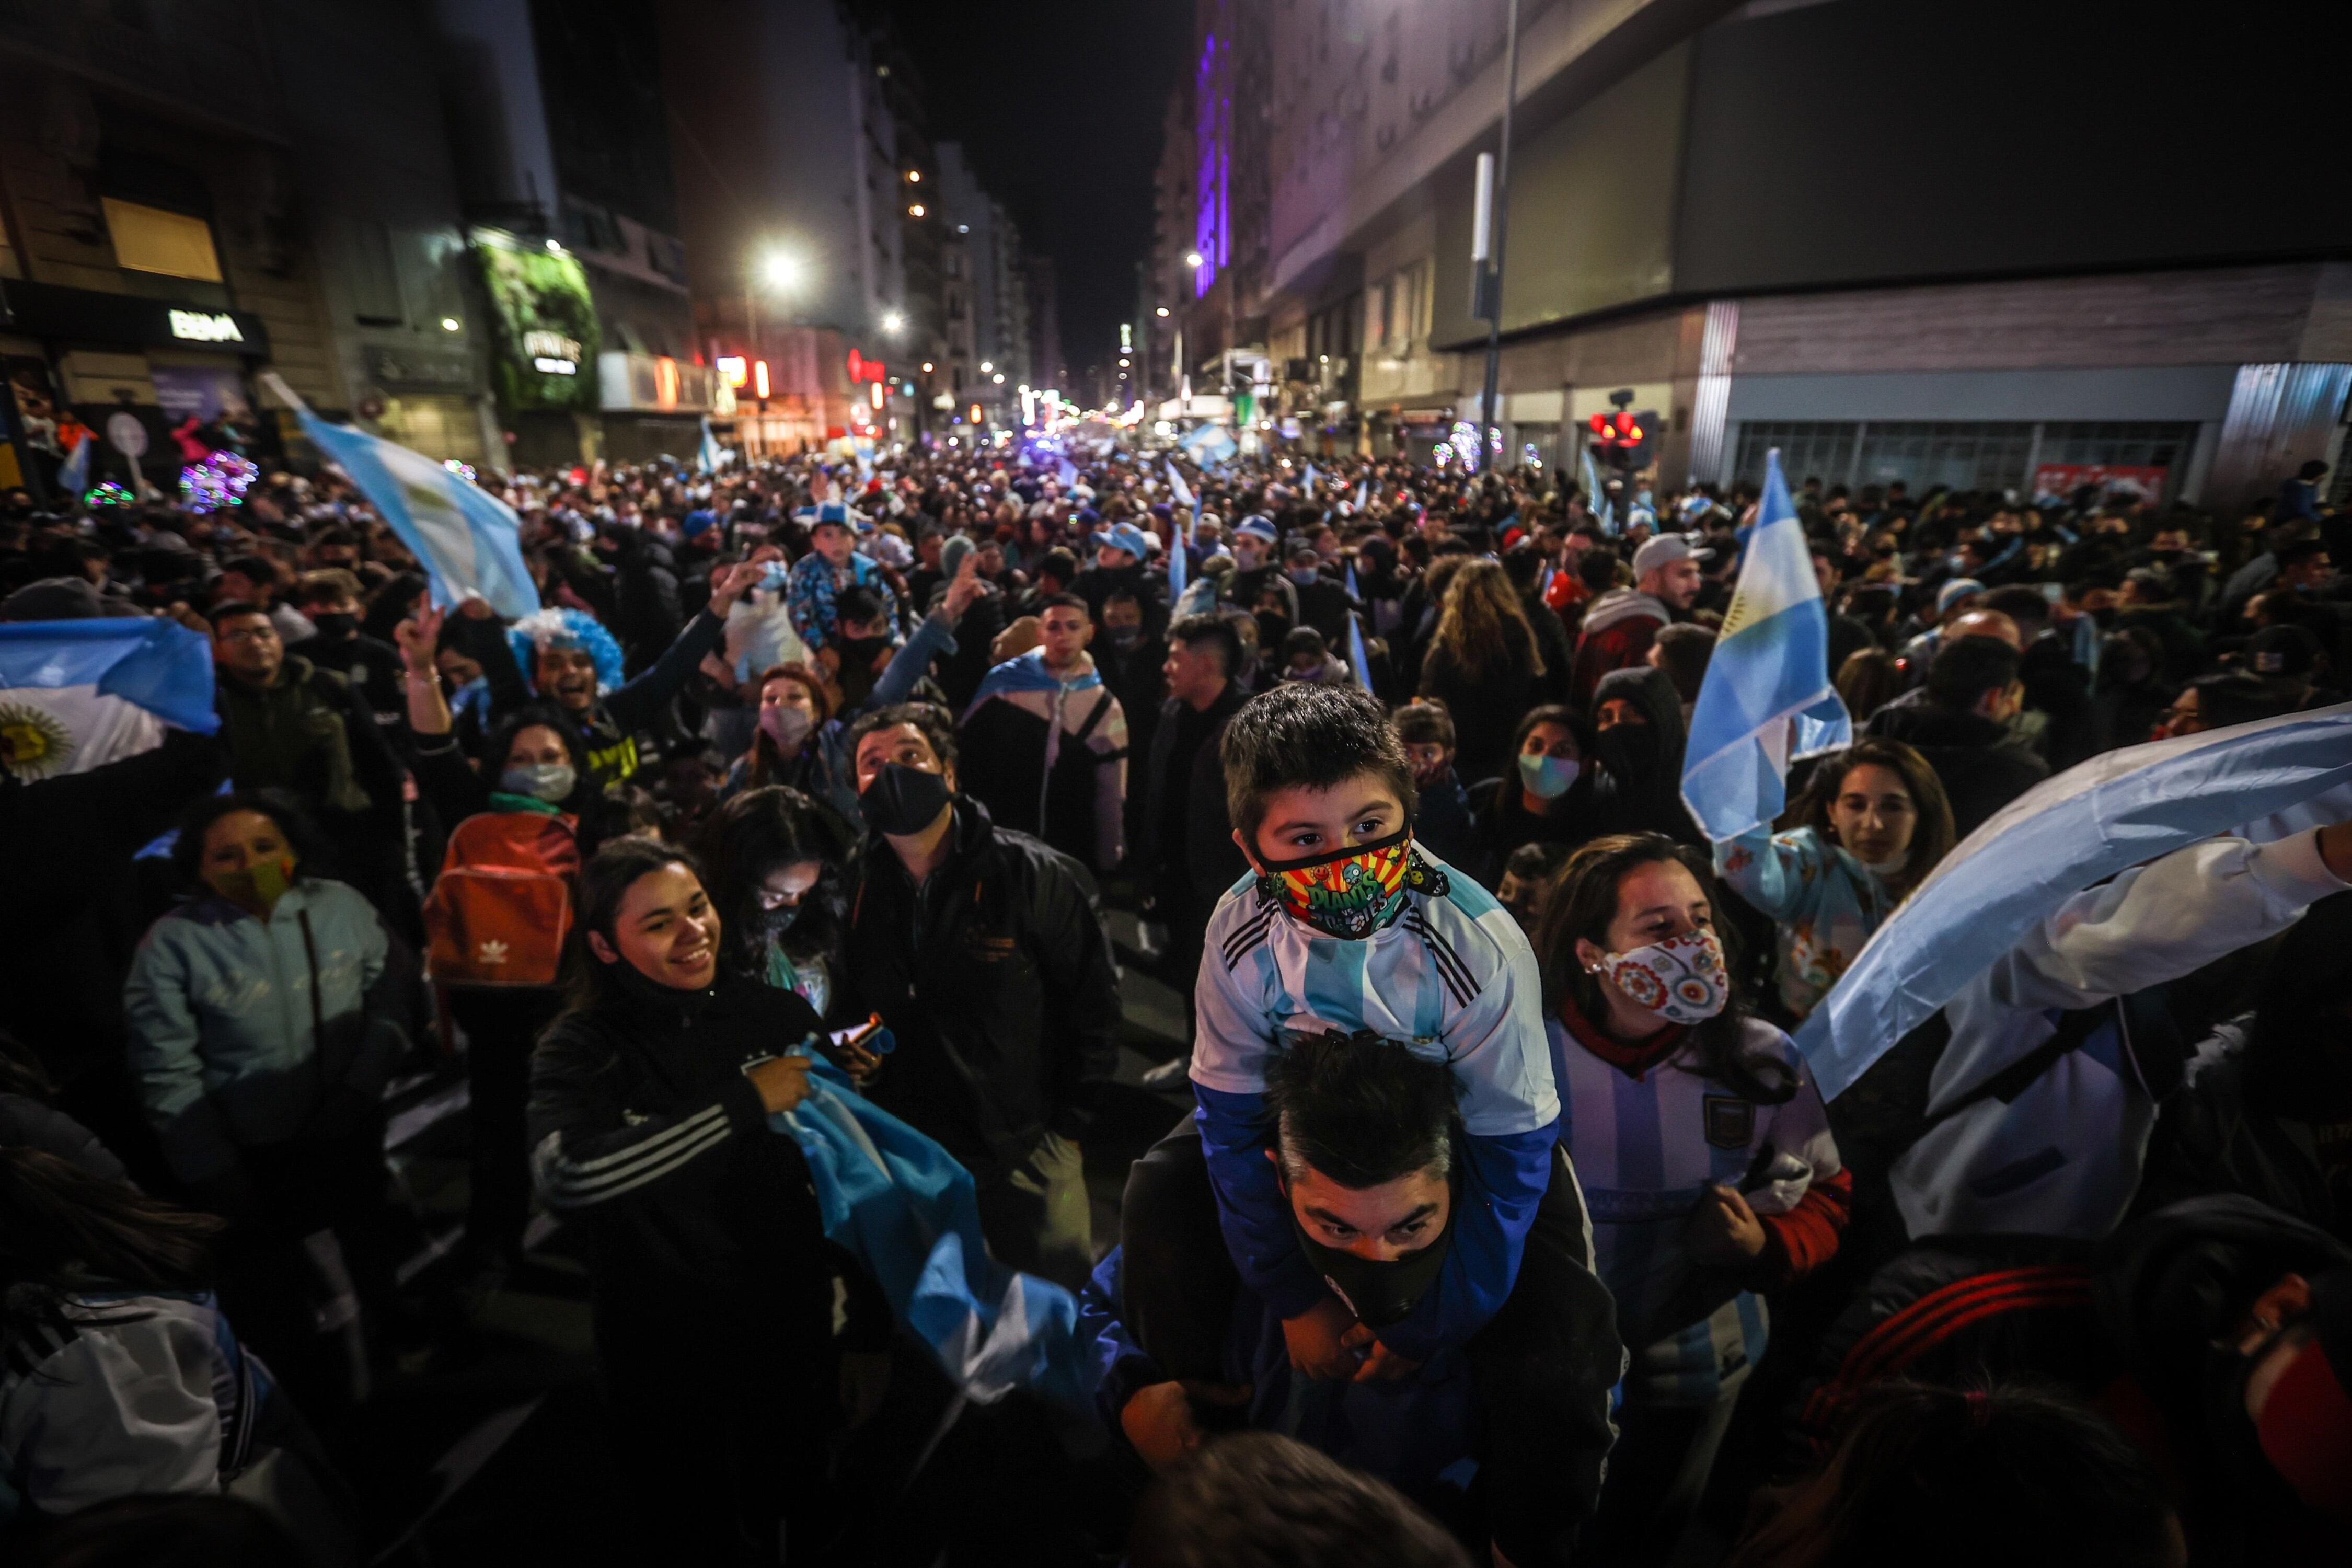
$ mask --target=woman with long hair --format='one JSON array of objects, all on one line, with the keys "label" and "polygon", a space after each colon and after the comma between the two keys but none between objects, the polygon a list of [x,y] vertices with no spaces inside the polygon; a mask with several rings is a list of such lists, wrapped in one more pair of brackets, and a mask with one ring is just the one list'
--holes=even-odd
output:
[{"label": "woman with long hair", "polygon": [[1807,1016],[1857,955],[1868,938],[1951,849],[1955,837],[1950,808],[1937,774],[1919,752],[1902,742],[1868,738],[1815,766],[1806,788],[1782,820],[1794,825],[1779,833],[1761,827],[1714,846],[1714,869],[1746,902],[1776,923],[1776,981],[1780,1004],[1792,1023]]},{"label": "woman with long hair", "polygon": [[1596,795],[1596,771],[1591,765],[1592,734],[1583,721],[1566,704],[1541,704],[1526,711],[1514,731],[1511,773],[1474,786],[1468,795],[1478,853],[1466,868],[1490,889],[1496,888],[1511,854],[1528,844],[1551,845],[1564,853],[1605,830]]},{"label": "woman with long hair", "polygon": [[1548,668],[1523,605],[1500,562],[1474,560],[1456,569],[1445,591],[1435,630],[1421,668],[1418,694],[1442,700],[1455,719],[1458,764],[1465,777],[1475,781],[1502,775],[1510,764],[1509,733],[1515,721],[1538,698],[1554,696],[1557,672]]},{"label": "woman with long hair", "polygon": [[823,1018],[841,998],[839,947],[847,878],[856,842],[852,831],[831,809],[788,787],[769,786],[737,795],[703,824],[698,847],[701,860],[712,869],[711,895],[727,931],[721,961],[734,972],[799,994]]},{"label": "woman with long hair", "polygon": [[[807,1058],[788,1052],[820,1035],[819,1017],[798,994],[738,974],[721,962],[726,927],[687,853],[635,837],[609,844],[582,871],[566,1007],[543,1037],[533,1063],[530,1121],[534,1174],[545,1203],[580,1230],[587,1245],[598,1364],[628,1445],[649,1542],[665,1560],[706,1563],[774,1562],[785,1523],[799,1541],[822,1499],[825,1438],[845,1412],[855,1425],[877,1404],[889,1320],[860,1272],[825,1239],[806,1166],[793,1138],[772,1130],[770,1117],[796,1108],[808,1093]],[[850,1331],[835,1341],[836,1293],[850,1305]]]},{"label": "woman with long hair", "polygon": [[758,727],[749,749],[730,767],[719,794],[722,804],[741,792],[782,785],[826,802],[836,810],[855,810],[855,790],[846,780],[841,740],[845,727],[834,716],[834,694],[821,676],[805,665],[795,662],[771,667],[759,678]]},{"label": "woman with long hair", "polygon": [[340,1484],[328,1470],[310,1433],[261,1363],[240,1344],[214,1296],[211,1245],[223,1222],[160,1202],[54,1152],[0,1145],[0,1486],[11,1502],[40,1517],[62,1516],[121,1497],[146,1494],[235,1495],[261,1505],[298,1530],[318,1562],[354,1562]]},{"label": "woman with long hair", "polygon": [[1699,852],[1652,833],[1601,837],[1573,852],[1548,894],[1535,944],[1543,979],[1555,1075],[1563,1105],[1562,1134],[1592,1215],[1598,1271],[1618,1302],[1620,1333],[1633,1354],[1607,1481],[1582,1547],[1599,1562],[1664,1562],[1695,1508],[1746,1373],[1766,1351],[1767,1314],[1756,1292],[1801,1278],[1834,1255],[1847,1215],[1851,1177],[1843,1170],[1823,1105],[1791,1041],[1743,1006],[1709,870]]},{"label": "woman with long hair", "polygon": [[[134,958],[124,995],[131,1066],[172,1174],[196,1204],[227,1220],[226,1285],[238,1319],[289,1374],[316,1352],[312,1294],[346,1288],[315,1267],[304,1238],[326,1228],[339,1240],[362,1304],[372,1311],[390,1307],[394,1291],[392,1246],[384,1232],[383,1087],[408,1044],[378,985],[386,974],[390,941],[373,906],[350,886],[313,874],[320,857],[309,822],[290,797],[264,790],[205,797],[184,818],[173,854],[173,868],[191,896],[149,929]],[[366,1386],[362,1363],[348,1370],[351,1394]],[[313,1369],[322,1390],[336,1373],[321,1364]]]}]

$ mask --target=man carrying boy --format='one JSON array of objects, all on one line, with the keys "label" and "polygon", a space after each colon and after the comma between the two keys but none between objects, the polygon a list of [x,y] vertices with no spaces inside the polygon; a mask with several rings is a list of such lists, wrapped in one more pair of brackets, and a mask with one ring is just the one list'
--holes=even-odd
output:
[{"label": "man carrying boy", "polygon": [[[1218,1379],[1233,1307],[1181,1259],[1204,1161],[1225,1243],[1244,1289],[1279,1319],[1290,1366],[1311,1380],[1372,1381],[1412,1377],[1439,1352],[1468,1347],[1478,1391],[1497,1428],[1550,1432],[1553,1485],[1496,1518],[1498,1543],[1519,1568],[1563,1560],[1592,1501],[1607,1442],[1606,1397],[1622,1356],[1613,1339],[1593,1345],[1570,1303],[1593,1289],[1580,1194],[1557,1144],[1558,1117],[1534,955],[1509,910],[1412,845],[1413,778],[1402,746],[1376,700],[1355,687],[1291,684],[1252,700],[1228,724],[1222,749],[1234,837],[1253,869],[1226,893],[1211,920],[1195,996],[1199,1021],[1192,1063],[1198,1138],[1180,1128],[1131,1173],[1122,1225],[1129,1325],[1155,1363],[1179,1378]],[[1410,1311],[1376,1327],[1333,1289],[1304,1247],[1275,1163],[1266,1072],[1287,1037],[1331,1034],[1402,1040],[1414,1055],[1447,1065],[1459,1093],[1462,1198],[1445,1258]],[[1514,1291],[1561,1304],[1557,1310],[1513,1314],[1513,1331],[1472,1346]],[[1514,1463],[1546,1446],[1533,1439],[1515,1444]]]}]

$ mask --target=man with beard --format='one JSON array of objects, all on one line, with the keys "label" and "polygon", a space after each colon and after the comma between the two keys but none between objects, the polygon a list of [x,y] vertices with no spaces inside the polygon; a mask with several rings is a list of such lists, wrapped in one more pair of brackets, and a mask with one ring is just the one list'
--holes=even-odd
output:
[{"label": "man with beard", "polygon": [[1657,629],[1686,616],[1704,582],[1700,563],[1712,558],[1713,550],[1695,547],[1690,536],[1668,532],[1644,542],[1633,556],[1636,587],[1612,589],[1600,595],[1585,612],[1576,654],[1571,694],[1577,702],[1589,702],[1602,676],[1614,670],[1643,667]]}]

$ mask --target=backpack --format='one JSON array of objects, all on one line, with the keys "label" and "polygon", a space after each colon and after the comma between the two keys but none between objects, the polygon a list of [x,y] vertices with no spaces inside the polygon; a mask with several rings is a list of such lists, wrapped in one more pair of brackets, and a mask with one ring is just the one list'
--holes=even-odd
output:
[{"label": "backpack", "polygon": [[467,818],[450,836],[442,869],[424,906],[429,977],[439,985],[543,986],[554,984],[572,915],[572,895],[581,861],[572,816],[523,812],[488,812]]}]

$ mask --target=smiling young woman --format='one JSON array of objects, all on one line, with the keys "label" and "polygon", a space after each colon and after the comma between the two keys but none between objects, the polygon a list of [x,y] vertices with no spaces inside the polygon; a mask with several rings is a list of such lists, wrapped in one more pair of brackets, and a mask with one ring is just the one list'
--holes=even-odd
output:
[{"label": "smiling young woman", "polygon": [[[681,1561],[724,1561],[740,1529],[772,1541],[780,1520],[805,1516],[828,1431],[872,1414],[890,1326],[877,1292],[824,1238],[798,1145],[771,1130],[770,1116],[796,1108],[809,1092],[808,1058],[782,1054],[821,1027],[801,996],[728,970],[719,963],[724,925],[690,857],[634,837],[609,844],[582,871],[568,1007],[545,1034],[534,1060],[530,1120],[534,1174],[544,1202],[586,1235],[599,1363],[619,1417],[645,1438],[644,1521]],[[832,1324],[837,1279],[851,1308],[851,1331],[836,1342]]]}]

